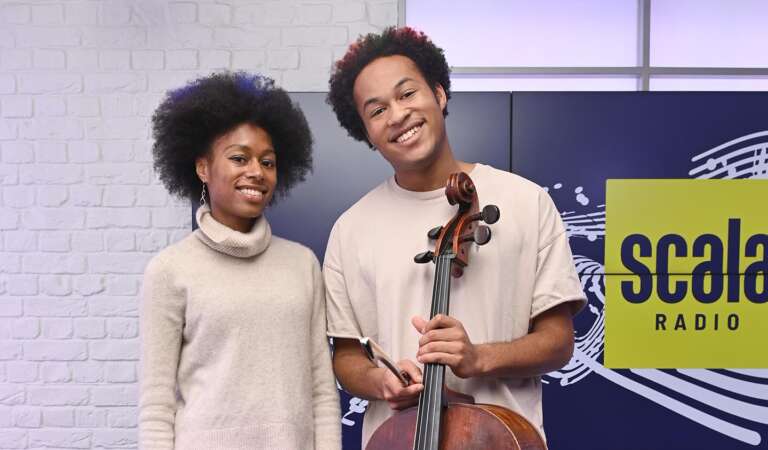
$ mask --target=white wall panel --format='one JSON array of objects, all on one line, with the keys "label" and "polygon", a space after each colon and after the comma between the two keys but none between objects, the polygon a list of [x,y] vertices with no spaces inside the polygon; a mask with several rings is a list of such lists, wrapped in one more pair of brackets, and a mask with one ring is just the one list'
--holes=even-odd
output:
[{"label": "white wall panel", "polygon": [[510,67],[541,66],[638,66],[638,0],[543,0],[539,1],[521,0],[482,0],[466,1],[406,0],[406,24],[423,31],[445,50],[449,64],[453,66],[506,66]]},{"label": "white wall panel", "polygon": [[653,0],[651,10],[651,66],[673,67],[768,67],[768,0]]}]

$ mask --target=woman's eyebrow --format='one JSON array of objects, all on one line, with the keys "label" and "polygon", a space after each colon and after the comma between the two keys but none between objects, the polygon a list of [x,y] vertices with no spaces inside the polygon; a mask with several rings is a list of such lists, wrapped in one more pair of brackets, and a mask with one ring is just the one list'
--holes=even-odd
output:
[{"label": "woman's eyebrow", "polygon": [[230,144],[230,145],[226,147],[223,149],[224,151],[228,150],[233,147],[237,147],[237,148],[250,151],[252,150],[249,146],[242,144]]},{"label": "woman's eyebrow", "polygon": [[[247,145],[243,144],[231,144],[225,148],[221,151],[226,151],[225,152],[234,147],[251,153],[255,152],[253,148]],[[265,148],[260,152],[260,155],[271,153],[276,154],[276,152],[272,146]]]}]

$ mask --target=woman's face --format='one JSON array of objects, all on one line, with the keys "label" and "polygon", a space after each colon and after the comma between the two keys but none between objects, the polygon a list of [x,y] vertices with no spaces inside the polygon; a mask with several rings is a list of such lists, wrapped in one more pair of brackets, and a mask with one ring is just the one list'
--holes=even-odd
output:
[{"label": "woman's face", "polygon": [[265,130],[255,125],[244,123],[219,137],[214,141],[208,154],[196,160],[196,170],[199,177],[207,186],[212,216],[219,222],[233,229],[243,232],[249,231],[255,219],[260,216],[272,197],[277,182],[276,157],[271,138]]}]

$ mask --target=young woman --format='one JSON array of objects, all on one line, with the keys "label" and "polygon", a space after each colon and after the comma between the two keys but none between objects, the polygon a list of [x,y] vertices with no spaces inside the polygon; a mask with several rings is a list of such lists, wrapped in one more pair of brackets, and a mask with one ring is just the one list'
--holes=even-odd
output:
[{"label": "young woman", "polygon": [[273,235],[263,212],[266,206],[289,191],[311,168],[311,134],[301,110],[270,79],[240,72],[213,74],[169,93],[153,116],[155,170],[170,192],[184,198],[201,198],[196,218],[199,229],[154,257],[146,268],[140,317],[142,369],[140,404],[140,441],[142,449],[212,450],[222,449],[340,449],[339,406],[326,336],[325,296],[318,261],[309,249]]}]

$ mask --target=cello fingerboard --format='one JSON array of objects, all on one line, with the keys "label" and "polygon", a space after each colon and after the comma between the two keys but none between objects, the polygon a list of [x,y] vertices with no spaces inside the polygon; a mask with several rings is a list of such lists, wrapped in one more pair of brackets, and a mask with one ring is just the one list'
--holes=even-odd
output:
[{"label": "cello fingerboard", "polygon": [[[440,442],[440,431],[444,401],[445,366],[441,364],[434,364],[430,363],[425,365],[424,374],[424,390],[420,393],[416,427],[413,450],[438,450]],[[456,255],[450,252],[435,257],[436,265],[430,319],[439,314],[448,315],[449,308],[451,273],[451,264]]]}]

